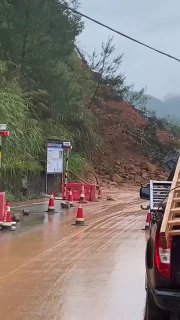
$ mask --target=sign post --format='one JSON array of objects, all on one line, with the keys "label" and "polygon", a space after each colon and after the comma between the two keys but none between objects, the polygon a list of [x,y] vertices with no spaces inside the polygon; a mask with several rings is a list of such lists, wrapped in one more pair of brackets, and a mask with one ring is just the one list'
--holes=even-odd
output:
[{"label": "sign post", "polygon": [[8,130],[7,132],[7,125],[5,124],[0,124],[0,191],[2,191],[2,137],[9,137],[10,134]]},{"label": "sign post", "polygon": [[70,150],[72,150],[72,146],[70,142],[64,141],[63,144],[63,148],[66,152],[66,158],[65,167],[64,178],[62,177],[63,178],[62,183],[64,182],[63,198],[64,201],[66,199],[67,187],[68,178],[69,162],[69,158]]}]

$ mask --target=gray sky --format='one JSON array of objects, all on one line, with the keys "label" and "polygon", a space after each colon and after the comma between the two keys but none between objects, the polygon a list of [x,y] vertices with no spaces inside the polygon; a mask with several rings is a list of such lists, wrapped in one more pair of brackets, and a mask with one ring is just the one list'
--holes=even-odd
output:
[{"label": "gray sky", "polygon": [[[159,49],[180,58],[180,0],[86,0],[80,0],[81,3],[80,10],[84,13],[118,30]],[[114,35],[114,42],[117,48],[117,54],[124,53],[124,61],[122,65],[122,71],[127,77],[127,82],[135,84],[135,89],[139,89],[147,86],[147,93],[161,99],[169,93],[176,94],[180,94],[180,63],[155,53],[136,44],[118,35]],[[106,41],[111,32],[89,21],[85,20],[85,28],[78,40],[80,47],[90,54],[95,49],[100,50],[101,43]]]}]

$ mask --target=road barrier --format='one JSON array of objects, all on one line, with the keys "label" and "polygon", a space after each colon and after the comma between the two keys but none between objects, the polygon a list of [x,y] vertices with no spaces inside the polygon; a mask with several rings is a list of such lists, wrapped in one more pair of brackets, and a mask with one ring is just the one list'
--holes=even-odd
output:
[{"label": "road barrier", "polygon": [[16,230],[16,222],[13,220],[11,212],[10,203],[11,202],[6,202],[6,199],[5,192],[1,192],[0,195],[0,228],[1,230],[5,228],[6,228],[12,231]]},{"label": "road barrier", "polygon": [[16,223],[17,222],[13,221],[11,211],[11,205],[9,201],[7,201],[5,207],[3,219],[2,226],[3,230],[5,228],[6,230],[6,228],[12,231],[15,231],[16,229]]},{"label": "road barrier", "polygon": [[68,199],[70,190],[72,191],[74,201],[79,201],[81,197],[83,188],[84,188],[84,193],[85,201],[96,201],[101,198],[99,195],[99,186],[98,186],[95,184],[90,184],[76,183],[72,182],[74,183],[68,183],[67,182],[66,187],[63,183],[62,190],[63,195],[66,188],[66,200]]},{"label": "road barrier", "polygon": [[4,201],[6,201],[5,198],[5,192],[1,192],[0,195],[0,226],[2,226],[4,214],[6,202]]},{"label": "road barrier", "polygon": [[16,230],[16,220],[15,222],[12,216],[11,209],[11,204],[8,200],[6,203],[4,217],[7,211],[7,219],[10,223],[11,221],[11,230],[14,231]]}]

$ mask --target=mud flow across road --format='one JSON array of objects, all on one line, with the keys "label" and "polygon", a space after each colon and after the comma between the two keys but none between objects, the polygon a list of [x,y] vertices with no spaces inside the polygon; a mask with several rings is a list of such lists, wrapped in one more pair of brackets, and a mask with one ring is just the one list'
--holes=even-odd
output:
[{"label": "mud flow across road", "polygon": [[144,212],[140,211],[140,202],[136,191],[129,192],[125,190],[116,192],[112,195],[116,201],[103,201],[96,203],[84,205],[86,226],[78,227],[72,225],[75,220],[76,208],[69,211],[60,211],[60,202],[57,202],[57,213],[53,216],[44,215],[47,204],[39,204],[30,208],[35,214],[26,220],[14,233],[4,233],[0,235],[1,262],[0,267],[0,307],[1,319],[6,320],[116,320],[142,320],[145,300],[144,279],[144,259],[145,237],[144,232],[140,230],[144,225],[145,219]]}]

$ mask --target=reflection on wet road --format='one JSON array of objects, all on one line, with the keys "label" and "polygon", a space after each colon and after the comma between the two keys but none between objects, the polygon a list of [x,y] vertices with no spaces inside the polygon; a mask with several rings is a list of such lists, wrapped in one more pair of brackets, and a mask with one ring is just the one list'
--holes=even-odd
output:
[{"label": "reflection on wet road", "polygon": [[143,320],[144,296],[144,251],[145,243],[144,232],[140,230],[144,225],[144,213],[139,210],[140,206],[137,193],[133,191],[130,193],[121,191],[119,195],[115,194],[117,200],[113,202],[104,201],[97,203],[85,205],[86,227],[76,227],[72,225],[75,219],[76,209],[60,212],[60,202],[57,202],[57,214],[48,217],[44,212],[47,208],[47,204],[41,204],[31,208],[34,213],[30,218],[26,217],[15,233],[6,233],[0,234],[1,261],[0,266],[0,301],[1,319],[6,320],[91,320]]}]

